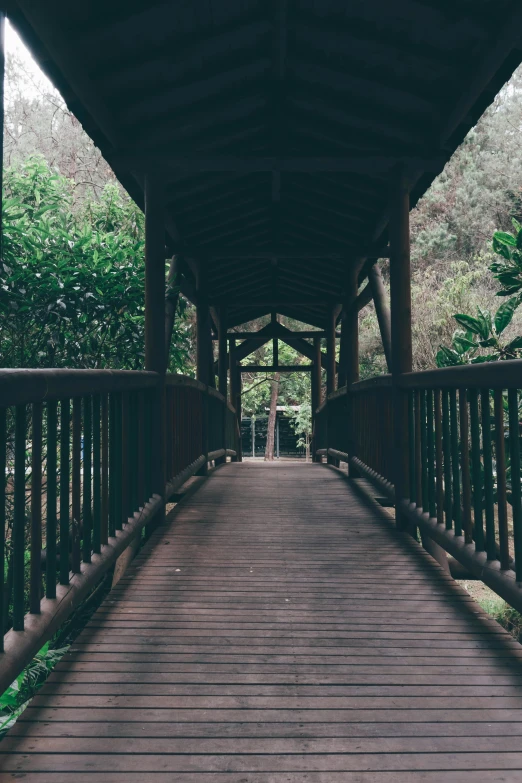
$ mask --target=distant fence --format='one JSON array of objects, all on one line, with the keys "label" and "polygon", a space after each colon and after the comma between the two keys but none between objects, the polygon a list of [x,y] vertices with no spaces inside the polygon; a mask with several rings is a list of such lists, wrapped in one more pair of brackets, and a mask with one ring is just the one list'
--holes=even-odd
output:
[{"label": "distant fence", "polygon": [[[268,423],[268,416],[260,416],[256,417],[243,417],[241,423],[241,430],[242,452],[244,457],[264,457],[266,446]],[[305,448],[298,445],[300,437],[295,431],[289,418],[278,413],[276,418],[274,454],[276,458],[282,457],[305,458]]]}]

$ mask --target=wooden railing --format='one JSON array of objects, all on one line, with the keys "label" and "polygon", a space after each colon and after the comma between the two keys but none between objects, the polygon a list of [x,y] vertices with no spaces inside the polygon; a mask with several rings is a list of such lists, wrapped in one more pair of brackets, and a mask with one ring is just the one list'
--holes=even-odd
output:
[{"label": "wooden railing", "polygon": [[[0,693],[17,675],[34,654],[90,592],[125,549],[162,510],[165,500],[188,478],[212,460],[237,455],[238,432],[235,413],[219,393],[194,380],[180,376],[167,376],[163,393],[163,378],[152,372],[68,370],[4,370],[0,372],[0,469],[5,477],[0,489]],[[159,420],[165,429],[165,452],[163,465],[157,426]],[[166,486],[157,485],[159,475],[166,475]],[[158,404],[162,412],[158,420]]]},{"label": "wooden railing", "polygon": [[[468,570],[518,609],[522,611],[522,521],[520,443],[520,421],[522,417],[522,361],[478,364],[401,375],[394,390],[390,376],[360,383],[332,394],[316,414],[315,436],[316,454],[329,456],[331,460],[345,460],[396,504],[403,516],[409,520],[412,532],[418,529],[462,563]],[[407,496],[395,498],[394,456],[393,403],[402,396],[408,399],[408,457]]]}]

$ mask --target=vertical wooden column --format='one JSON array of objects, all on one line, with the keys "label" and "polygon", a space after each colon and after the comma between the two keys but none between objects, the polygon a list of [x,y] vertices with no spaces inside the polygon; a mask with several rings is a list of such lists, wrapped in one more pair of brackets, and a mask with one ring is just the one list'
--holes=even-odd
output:
[{"label": "vertical wooden column", "polygon": [[[220,308],[218,316],[219,320],[217,325],[218,329],[218,387],[225,400],[222,413],[222,440],[223,448],[227,448],[226,440],[227,418],[227,372],[228,368],[227,337],[227,318],[226,307]],[[226,463],[226,455],[215,462]]]},{"label": "vertical wooden column", "polygon": [[242,418],[242,377],[240,364],[236,363],[235,371],[236,375],[236,381],[235,385],[236,393],[236,403],[235,403],[238,425],[239,434],[237,456],[237,460],[241,462],[242,460],[241,424]]},{"label": "vertical wooden column", "polygon": [[235,339],[231,338],[229,341],[229,370],[230,374],[229,381],[229,399],[231,404],[235,409],[236,401],[236,387],[237,381],[235,347]]},{"label": "vertical wooden column", "polygon": [[346,368],[346,358],[347,344],[349,337],[348,331],[349,325],[346,309],[343,309],[341,316],[340,333],[339,367],[338,370],[338,386],[341,388],[346,385],[347,381]]},{"label": "vertical wooden column", "polygon": [[202,287],[198,289],[198,296],[196,310],[196,378],[207,386],[209,382],[210,365],[209,342],[211,338],[209,309],[205,289]]},{"label": "vertical wooden column", "polygon": [[[153,445],[151,451],[152,492],[161,496],[165,501],[166,469],[165,448],[166,444],[165,421],[165,383],[166,361],[165,326],[165,257],[164,190],[162,180],[154,175],[146,174],[145,179],[145,369],[156,372],[160,375],[160,381],[154,393],[152,409],[150,438]],[[163,504],[159,522],[164,519],[164,502]]]},{"label": "vertical wooden column", "polygon": [[[344,340],[344,360],[343,375],[344,382],[349,386],[359,380],[359,311],[354,305],[358,292],[358,270],[357,265],[351,265],[348,271],[346,289],[345,311],[341,329],[341,345]],[[339,378],[341,378],[341,367],[339,370]],[[344,385],[339,380],[339,386]]]},{"label": "vertical wooden column", "polygon": [[[209,342],[211,338],[210,316],[205,283],[201,267],[198,274],[197,287],[196,320],[196,378],[207,387],[202,393],[202,454],[208,455],[209,408],[208,399],[208,388],[210,377],[210,357]],[[197,475],[206,475],[208,471],[208,460],[206,460],[202,467],[198,470]]]},{"label": "vertical wooden column", "polygon": [[335,308],[333,308],[329,314],[326,327],[327,351],[327,376],[326,391],[327,395],[335,391],[336,385],[336,359],[335,355],[336,341],[336,337]]},{"label": "vertical wooden column", "polygon": [[394,481],[396,497],[396,518],[398,528],[405,529],[409,526],[400,511],[399,504],[402,499],[409,497],[409,466],[408,451],[409,447],[407,394],[398,387],[401,374],[412,371],[411,287],[409,217],[409,190],[405,178],[401,175],[397,180],[392,196],[391,213],[389,230],[390,234],[391,340],[392,344],[393,420],[394,429],[393,442]]},{"label": "vertical wooden column", "polygon": [[228,366],[227,343],[227,318],[226,307],[221,307],[219,314],[218,337],[218,367],[219,389],[220,393],[227,399],[227,374]]},{"label": "vertical wooden column", "polygon": [[[313,365],[311,373],[311,397],[312,419],[312,430],[315,434],[315,412],[321,403],[322,393],[321,354],[321,339],[315,336],[313,345],[314,347],[314,356]],[[316,452],[316,445],[314,441],[312,444],[312,461],[316,461],[315,450]]]}]

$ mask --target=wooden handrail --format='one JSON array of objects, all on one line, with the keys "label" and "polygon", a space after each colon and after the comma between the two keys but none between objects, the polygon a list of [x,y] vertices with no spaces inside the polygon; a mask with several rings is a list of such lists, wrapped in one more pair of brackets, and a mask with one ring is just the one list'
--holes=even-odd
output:
[{"label": "wooden handrail", "polygon": [[21,369],[1,369],[0,374],[0,407],[47,401],[107,392],[124,391],[152,388],[157,384],[159,376],[155,372],[121,370]]},{"label": "wooden handrail", "polygon": [[487,388],[491,389],[522,388],[522,360],[507,360],[505,361],[491,362],[442,368],[416,372],[406,373],[398,377],[397,384],[403,389],[438,389],[461,388],[476,389]]}]

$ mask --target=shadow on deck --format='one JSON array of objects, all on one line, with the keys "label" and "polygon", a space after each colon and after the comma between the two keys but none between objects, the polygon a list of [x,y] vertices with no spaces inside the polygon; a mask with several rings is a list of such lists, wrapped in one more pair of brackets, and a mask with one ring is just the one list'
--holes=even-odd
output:
[{"label": "shadow on deck", "polygon": [[395,531],[383,509],[367,500],[335,469],[300,463],[267,464],[250,462],[219,467],[191,497],[179,504],[93,618],[0,747],[2,781],[23,780],[58,783],[70,781],[212,783],[400,783],[412,781],[519,781],[522,767],[522,649],[410,538]]}]

